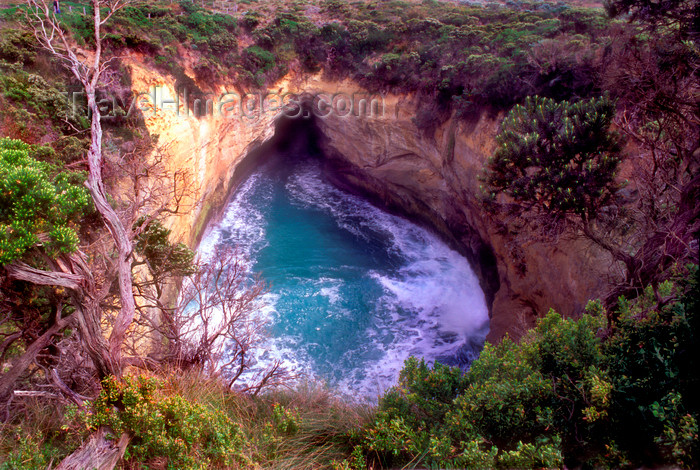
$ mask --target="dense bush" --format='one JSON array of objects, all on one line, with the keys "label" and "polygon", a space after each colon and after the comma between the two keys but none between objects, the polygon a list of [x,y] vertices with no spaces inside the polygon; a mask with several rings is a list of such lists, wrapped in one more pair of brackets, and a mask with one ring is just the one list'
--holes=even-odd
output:
[{"label": "dense bush", "polygon": [[[612,379],[611,418],[613,426],[620,430],[617,441],[629,449],[634,458],[647,461],[659,452],[669,461],[692,467],[698,463],[698,411],[700,407],[700,378],[697,374],[700,351],[698,333],[700,325],[699,305],[700,299],[696,266],[687,275],[687,281],[679,283],[664,282],[655,289],[650,286],[640,298],[633,302],[621,299],[615,329],[606,343],[606,366]],[[683,287],[690,283],[690,291],[684,294]]]},{"label": "dense bush", "polygon": [[0,115],[0,125],[5,124],[8,128],[3,135],[34,143],[39,142],[44,133],[75,133],[75,129],[85,129],[87,124],[82,103],[75,103],[76,109],[72,109],[73,103],[69,103],[62,84],[53,77],[47,77],[37,70],[29,71],[24,69],[22,61],[32,61],[35,55],[18,55],[11,48],[8,53],[18,61],[14,63],[0,61],[0,104],[2,108]]},{"label": "dense bush", "polygon": [[6,264],[22,257],[27,250],[39,243],[43,243],[50,253],[56,255],[73,251],[77,248],[79,240],[73,224],[78,220],[88,206],[90,201],[87,191],[80,183],[81,175],[62,172],[58,172],[48,164],[36,160],[29,155],[30,147],[21,141],[9,139],[0,139],[0,264]]},{"label": "dense bush", "polygon": [[[300,5],[251,6],[241,17],[242,31],[233,17],[214,13],[191,1],[184,0],[174,9],[165,4],[134,4],[119,12],[108,29],[107,44],[114,49],[131,48],[163,57],[165,61],[177,59],[177,55],[163,47],[177,42],[196,51],[208,61],[210,72],[198,74],[203,78],[223,79],[230,68],[238,71],[237,76],[246,86],[261,87],[269,85],[286,73],[288,64],[296,60],[308,71],[324,70],[330,74],[353,77],[373,91],[411,91],[434,97],[449,111],[457,96],[471,103],[465,115],[484,108],[506,109],[532,93],[562,99],[588,97],[600,90],[601,45],[609,43],[608,21],[601,11],[565,6],[549,7],[512,1],[507,8],[456,5],[440,2],[408,3],[397,1],[367,4],[326,1],[320,3],[321,19],[307,19]],[[260,71],[261,65],[248,49],[238,57],[237,42],[244,33],[257,46],[271,54],[276,65],[273,71]],[[77,12],[65,15],[64,22],[80,43],[92,41],[88,22]],[[568,47],[558,48],[550,45],[565,42],[572,38]],[[438,124],[449,116],[447,112],[435,117]]]},{"label": "dense bush", "polygon": [[[231,71],[244,86],[268,87],[294,66],[354,79],[374,91],[415,92],[425,103],[414,118],[415,125],[429,133],[454,112],[467,117],[486,109],[505,110],[531,95],[540,95],[515,108],[506,120],[490,183],[513,198],[559,214],[594,214],[612,196],[618,142],[608,131],[615,106],[607,99],[588,99],[606,86],[629,103],[651,96],[652,112],[645,115],[644,130],[665,136],[669,130],[659,125],[670,109],[690,101],[678,99],[678,90],[691,89],[672,77],[691,74],[698,55],[689,38],[697,24],[696,2],[687,0],[640,10],[638,1],[611,1],[615,11],[661,19],[664,27],[680,18],[679,27],[668,28],[684,40],[673,45],[637,34],[636,27],[610,22],[598,11],[559,4],[509,1],[507,6],[468,6],[432,1],[345,2],[326,0],[319,7],[325,17],[304,17],[315,5],[252,5],[239,24],[230,16],[211,13],[196,2],[135,4],[119,12],[106,28],[105,47],[116,53],[128,48],[154,56],[156,63],[192,91],[198,88],[179,59],[183,47],[194,51],[196,80],[221,80]],[[407,362],[397,385],[382,397],[375,421],[362,432],[347,432],[350,422],[342,412],[317,417],[330,408],[325,401],[301,411],[291,398],[284,404],[268,402],[211,407],[151,379],[108,380],[86,421],[92,427],[107,425],[134,435],[128,464],[141,465],[151,457],[172,466],[272,465],[303,468],[307,454],[353,455],[337,468],[364,468],[366,456],[387,465],[496,468],[583,466],[615,467],[642,464],[698,465],[698,294],[692,269],[674,283],[655,284],[633,301],[622,299],[614,312],[606,312],[599,303],[590,303],[588,314],[575,321],[550,313],[518,343],[506,338],[498,346],[487,346],[469,372],[412,359]],[[84,207],[78,176],[58,173],[47,161],[75,162],[84,154],[85,141],[71,135],[53,144],[56,152],[7,140],[0,141],[0,246],[0,262],[10,262],[38,240],[60,253],[72,250],[78,241],[71,223]],[[66,116],[58,87],[42,75],[26,68],[42,62],[30,34],[5,29],[0,39],[0,102],[3,106],[3,131],[36,139],[85,128],[85,123]],[[192,255],[184,246],[167,244],[167,230],[157,224],[145,228],[135,248],[155,269],[187,269]],[[15,447],[1,468],[20,466],[43,468],[60,455],[41,448],[41,438],[27,437],[22,423],[2,447]],[[52,314],[45,300],[54,293],[12,286],[6,290],[27,303],[14,305],[12,324],[34,323]],[[92,25],[78,9],[60,16],[80,46],[92,43]],[[624,48],[642,71],[617,73],[611,51]],[[21,8],[2,11],[2,21],[20,18]],[[680,125],[669,140],[689,133]],[[238,406],[236,423],[227,417]],[[238,54],[239,34],[246,48]],[[28,338],[42,332],[26,329]],[[609,83],[601,84],[602,68]]]},{"label": "dense bush", "polygon": [[443,468],[522,468],[590,465],[614,468],[640,462],[653,462],[693,467],[698,457],[698,379],[695,370],[698,355],[696,307],[700,298],[696,276],[697,268],[692,266],[673,282],[666,282],[633,301],[621,300],[618,319],[611,329],[606,328],[606,313],[599,302],[591,302],[581,319],[565,319],[553,312],[545,316],[518,344],[507,338],[496,346],[488,345],[466,373],[436,363],[431,369],[422,361],[408,359],[398,385],[389,390],[381,400],[376,421],[366,429],[363,446],[365,454],[389,466],[401,465]]},{"label": "dense bush", "polygon": [[515,201],[522,210],[546,214],[554,220],[562,219],[568,214],[574,214],[586,220],[593,219],[601,208],[610,201],[616,190],[615,175],[620,159],[621,144],[618,135],[610,129],[615,112],[614,104],[606,97],[570,103],[535,96],[526,98],[524,105],[516,105],[504,119],[501,131],[496,138],[498,146],[488,164],[485,178],[491,199],[502,193]]},{"label": "dense bush", "polygon": [[15,62],[25,64],[29,64],[35,60],[36,56],[36,43],[35,39],[31,33],[19,30],[9,29],[0,36],[0,59],[4,60],[11,63]]},{"label": "dense bush", "polygon": [[240,69],[239,76],[244,82],[261,88],[267,81],[267,76],[278,72],[276,69],[277,65],[275,55],[272,53],[256,45],[245,48],[241,55],[242,64]]},{"label": "dense bush", "polygon": [[151,275],[156,281],[168,275],[187,276],[193,273],[195,253],[183,243],[174,243],[170,241],[171,230],[166,228],[158,221],[150,221],[144,226],[145,221],[143,218],[138,220],[134,227],[138,234],[135,240],[134,251],[145,258]]},{"label": "dense bush", "polygon": [[88,425],[93,428],[107,426],[117,433],[128,432],[132,437],[127,459],[144,462],[155,457],[165,458],[168,468],[210,468],[214,465],[231,467],[247,462],[242,453],[243,436],[239,426],[234,423],[225,415],[198,403],[190,402],[180,395],[168,392],[161,381],[151,378],[127,378],[121,381],[109,377],[103,381],[103,389],[98,398],[93,402],[91,411],[85,418]]}]

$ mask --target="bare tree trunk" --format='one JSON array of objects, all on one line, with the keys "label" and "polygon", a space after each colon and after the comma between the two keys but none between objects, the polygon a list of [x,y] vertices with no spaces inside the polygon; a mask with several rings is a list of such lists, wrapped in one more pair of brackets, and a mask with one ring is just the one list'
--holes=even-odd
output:
[{"label": "bare tree trunk", "polygon": [[68,273],[40,270],[29,266],[21,262],[15,262],[6,266],[5,269],[9,277],[13,279],[29,282],[36,285],[58,286],[73,290],[80,290],[80,283],[85,280],[82,276],[72,273]]},{"label": "bare tree trunk", "polygon": [[84,261],[80,254],[72,255],[58,264],[58,268],[69,272],[39,270],[20,262],[16,262],[4,267],[10,278],[30,282],[37,285],[56,286],[64,287],[70,291],[71,301],[76,310],[73,316],[78,325],[81,336],[81,341],[101,377],[120,373],[120,363],[115,361],[109,353],[109,349],[104,338],[100,322],[102,315],[100,304],[101,297],[98,293],[95,282],[89,267]]},{"label": "bare tree trunk", "polygon": [[636,281],[626,286],[620,286],[611,292],[606,300],[607,304],[614,305],[619,297],[632,295],[644,286],[653,285],[663,279],[663,273],[675,263],[682,265],[688,262],[698,263],[698,252],[692,248],[693,241],[700,232],[700,206],[696,203],[700,196],[700,176],[696,176],[682,188],[677,210],[671,219],[661,228],[650,234],[642,245],[637,251],[633,259],[635,268],[634,277],[630,277],[630,281]]},{"label": "bare tree trunk", "polygon": [[[96,103],[95,90],[91,84],[87,84],[86,88],[88,107],[92,113],[91,126],[92,141],[88,153],[88,161],[89,169],[87,185],[98,211],[101,215],[116,245],[118,256],[117,263],[120,298],[120,313],[114,322],[109,340],[109,351],[111,361],[117,366],[114,371],[116,375],[120,375],[121,347],[128,328],[133,320],[135,312],[135,304],[132,286],[132,273],[131,266],[132,244],[125,228],[114,209],[107,200],[102,177],[102,132],[99,109]],[[99,20],[99,13],[95,13],[96,24]]]},{"label": "bare tree trunk", "polygon": [[[102,44],[101,29],[102,21],[99,0],[93,0],[93,10],[95,49],[93,64],[85,74],[76,73],[76,77],[83,83],[87,96],[88,108],[91,113],[91,143],[88,153],[88,164],[89,168],[87,185],[95,204],[97,210],[102,217],[116,245],[118,256],[117,263],[120,298],[120,312],[113,324],[109,340],[109,352],[115,375],[121,375],[121,347],[128,328],[132,322],[135,314],[135,304],[132,283],[132,272],[131,267],[132,245],[127,231],[116,213],[107,200],[102,175],[103,156],[102,151],[102,136],[101,117],[95,94],[103,67],[101,60]],[[114,10],[108,13],[109,17]]]},{"label": "bare tree trunk", "polygon": [[[101,117],[95,94],[106,66],[102,59],[102,45],[101,26],[117,11],[130,2],[130,0],[92,0],[95,47],[93,56],[86,60],[79,59],[73,49],[74,45],[70,41],[55,14],[54,15],[45,0],[28,0],[35,35],[44,48],[63,61],[84,87],[91,116],[91,143],[87,155],[88,171],[87,186],[95,204],[115,244],[117,252],[117,268],[120,298],[120,311],[113,323],[108,346],[109,360],[98,365],[98,369],[109,370],[115,375],[121,375],[121,349],[128,329],[134,319],[135,311],[135,303],[132,285],[133,277],[131,269],[132,246],[130,234],[107,199],[102,173],[103,158]],[[102,329],[93,326],[100,323],[101,315],[98,306],[92,305],[84,310],[84,326],[95,334]],[[106,16],[102,18],[101,6],[108,10]],[[87,304],[95,304],[99,299],[91,298]],[[80,299],[76,299],[76,308],[80,303]],[[94,342],[104,342],[101,337]],[[84,338],[90,343],[91,338]],[[97,352],[92,350],[91,356]],[[98,316],[89,318],[93,314]]]},{"label": "bare tree trunk", "polygon": [[94,297],[87,295],[83,292],[77,292],[71,295],[72,304],[76,306],[77,313],[76,318],[80,335],[80,341],[93,363],[97,371],[98,375],[102,378],[109,375],[119,375],[121,372],[121,363],[116,361],[109,352],[109,348],[103,334],[100,322],[102,312],[98,301]]},{"label": "bare tree trunk", "polygon": [[130,438],[127,434],[122,434],[118,441],[107,439],[105,435],[106,431],[104,429],[100,429],[91,436],[90,440],[73,453],[64,459],[55,470],[112,470],[118,463],[124,454]]}]

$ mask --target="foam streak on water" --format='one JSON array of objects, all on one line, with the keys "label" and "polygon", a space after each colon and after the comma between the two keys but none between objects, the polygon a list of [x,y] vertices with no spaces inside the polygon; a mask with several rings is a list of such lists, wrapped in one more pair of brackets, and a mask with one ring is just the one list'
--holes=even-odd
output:
[{"label": "foam streak on water", "polygon": [[362,199],[339,190],[323,180],[318,163],[308,161],[285,167],[271,165],[258,171],[236,192],[221,221],[208,232],[200,247],[200,254],[206,259],[220,243],[235,246],[247,257],[250,274],[259,273],[271,286],[260,315],[270,322],[271,338],[258,357],[261,365],[272,359],[282,359],[287,366],[347,391],[371,398],[395,383],[404,360],[411,355],[466,367],[478,353],[488,328],[487,307],[477,280],[467,261],[430,232],[404,219],[384,212]]}]

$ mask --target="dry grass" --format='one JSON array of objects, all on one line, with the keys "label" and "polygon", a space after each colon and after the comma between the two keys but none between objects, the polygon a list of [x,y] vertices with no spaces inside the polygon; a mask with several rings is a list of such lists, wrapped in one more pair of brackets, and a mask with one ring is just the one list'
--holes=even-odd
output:
[{"label": "dry grass", "polygon": [[0,470],[19,469],[43,469],[53,462],[54,464],[79,446],[81,442],[78,437],[63,430],[65,406],[61,401],[45,398],[28,397],[14,399],[12,418],[4,423],[0,423]]},{"label": "dry grass", "polygon": [[[356,432],[373,418],[374,409],[370,406],[350,403],[322,385],[310,383],[304,384],[295,389],[270,392],[256,397],[228,391],[219,380],[200,376],[197,372],[180,372],[170,371],[160,376],[168,393],[180,395],[188,401],[203,404],[219,413],[225,414],[239,426],[245,436],[243,454],[260,469],[318,469],[331,468],[334,460],[340,461],[349,457],[356,439]],[[0,426],[0,470],[20,468],[27,469],[42,469],[52,462],[54,466],[63,457],[80,445],[81,438],[89,434],[87,430],[73,429],[75,423],[64,416],[65,407],[47,399],[32,399],[24,401],[22,412],[15,415],[15,419]],[[291,432],[279,426],[279,413],[280,408],[298,424]],[[168,460],[154,454],[147,463],[150,468],[162,462],[165,469]],[[129,468],[143,468],[138,462],[128,462]],[[275,417],[275,406],[279,412]]]},{"label": "dry grass", "polygon": [[[346,459],[352,451],[355,432],[374,417],[374,408],[365,404],[355,404],[343,399],[326,387],[315,383],[304,383],[294,389],[272,391],[257,397],[230,392],[216,379],[204,378],[195,372],[167,373],[166,386],[189,401],[201,403],[226,414],[241,427],[246,437],[246,448],[243,452],[262,469],[314,469],[331,468],[332,461]],[[275,405],[280,405],[298,420],[298,428],[290,434],[276,429],[274,411]]]}]

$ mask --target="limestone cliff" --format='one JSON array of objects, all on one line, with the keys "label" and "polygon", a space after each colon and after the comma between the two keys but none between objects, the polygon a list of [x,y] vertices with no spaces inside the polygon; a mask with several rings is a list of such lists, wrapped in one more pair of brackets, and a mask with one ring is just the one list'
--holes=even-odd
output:
[{"label": "limestone cliff", "polygon": [[[439,232],[472,261],[489,300],[491,315],[490,340],[499,340],[506,332],[517,337],[532,321],[535,313],[545,313],[550,307],[570,316],[580,312],[588,299],[600,295],[606,286],[605,274],[608,263],[603,255],[580,240],[573,238],[551,245],[533,241],[516,245],[493,214],[486,213],[478,202],[479,176],[486,159],[493,151],[498,127],[497,119],[484,116],[472,124],[450,119],[430,135],[426,135],[411,121],[417,107],[413,97],[386,95],[378,112],[335,107],[334,97],[351,97],[361,91],[352,81],[329,82],[313,76],[278,83],[279,92],[301,93],[331,105],[308,122],[318,129],[320,147],[330,169],[329,174],[339,184],[363,193],[389,208],[421,221]],[[169,221],[174,234],[194,247],[208,221],[222,208],[233,189],[264,155],[254,152],[274,136],[276,122],[282,114],[261,108],[250,117],[240,115],[224,116],[218,113],[200,119],[162,111],[145,113],[148,130],[169,146],[168,168],[172,171],[188,169],[197,192],[188,212]],[[159,85],[170,97],[175,95],[174,81],[136,63],[131,63],[133,89],[139,93]]]},{"label": "limestone cliff", "polygon": [[[491,304],[491,326],[489,340],[496,341],[507,333],[517,337],[533,322],[535,314],[546,313],[551,307],[566,315],[575,315],[581,312],[588,300],[602,294],[607,286],[607,269],[611,263],[605,255],[580,238],[572,237],[562,239],[555,245],[534,241],[518,244],[501,228],[502,224],[498,217],[484,211],[479,202],[479,177],[487,158],[493,153],[499,120],[482,115],[476,123],[466,123],[451,118],[432,135],[426,136],[411,120],[416,114],[416,102],[410,97],[386,96],[385,112],[371,119],[363,119],[353,116],[339,117],[337,112],[316,121],[322,135],[321,142],[325,155],[335,161],[339,181],[377,198],[388,207],[418,218],[440,232],[471,260]],[[312,91],[329,93],[344,92],[348,84],[321,84],[316,91],[310,83]]]}]

